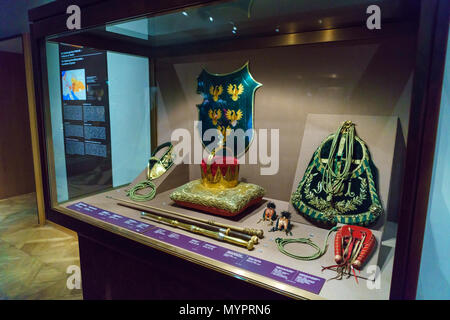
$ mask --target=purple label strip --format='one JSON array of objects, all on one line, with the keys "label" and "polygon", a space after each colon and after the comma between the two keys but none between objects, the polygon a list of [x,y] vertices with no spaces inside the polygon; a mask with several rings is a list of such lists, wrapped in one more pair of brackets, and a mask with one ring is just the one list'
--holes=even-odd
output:
[{"label": "purple label strip", "polygon": [[91,206],[83,202],[79,202],[68,207],[68,208],[90,216],[128,229],[140,233],[151,238],[159,240],[184,249],[246,270],[313,293],[318,294],[325,283],[325,279],[267,261],[200,240],[162,228],[151,225]]},{"label": "purple label strip", "polygon": [[114,213],[106,210],[100,209],[82,202],[78,202],[78,203],[68,206],[68,208],[87,215],[110,223],[127,229],[139,233],[143,233],[151,227],[156,227],[152,225]]}]

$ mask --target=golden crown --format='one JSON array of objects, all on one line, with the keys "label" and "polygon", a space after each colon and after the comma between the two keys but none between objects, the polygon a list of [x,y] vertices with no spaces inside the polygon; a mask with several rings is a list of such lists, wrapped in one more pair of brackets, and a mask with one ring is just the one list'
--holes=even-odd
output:
[{"label": "golden crown", "polygon": [[233,157],[220,157],[216,156],[211,159],[202,159],[201,170],[201,179],[202,183],[205,187],[214,188],[231,188],[236,186],[239,182],[239,165],[237,159]]}]

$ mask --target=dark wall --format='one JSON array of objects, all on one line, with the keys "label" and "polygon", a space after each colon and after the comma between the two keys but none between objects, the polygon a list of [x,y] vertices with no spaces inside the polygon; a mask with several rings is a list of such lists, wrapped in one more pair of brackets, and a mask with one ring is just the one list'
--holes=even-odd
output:
[{"label": "dark wall", "polygon": [[[16,53],[15,46],[12,50],[10,41],[2,41],[3,46],[0,46],[0,199],[28,193],[35,191],[29,119],[26,83],[25,79],[24,58],[22,54]],[[28,13],[29,9],[51,2],[56,0],[0,0],[0,39],[7,38],[29,32]]]},{"label": "dark wall", "polygon": [[28,24],[28,10],[32,8],[46,4],[56,0],[0,0],[0,39],[9,37],[20,34],[25,33],[29,31]]},{"label": "dark wall", "polygon": [[28,193],[35,191],[29,119],[25,72],[24,65],[24,58],[22,54],[7,52],[0,52],[0,199]]}]

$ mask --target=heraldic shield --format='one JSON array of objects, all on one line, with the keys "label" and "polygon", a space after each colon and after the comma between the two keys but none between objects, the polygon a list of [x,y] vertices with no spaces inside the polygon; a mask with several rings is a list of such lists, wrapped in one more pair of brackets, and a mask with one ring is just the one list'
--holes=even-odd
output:
[{"label": "heraldic shield", "polygon": [[254,96],[256,89],[263,85],[253,79],[249,71],[248,62],[246,64],[234,72],[226,74],[214,74],[210,73],[204,69],[199,75],[197,92],[203,96],[203,102],[197,106],[199,111],[200,131],[203,146],[211,153],[221,149],[225,149],[228,156],[240,157],[245,153],[253,140],[254,136]]}]

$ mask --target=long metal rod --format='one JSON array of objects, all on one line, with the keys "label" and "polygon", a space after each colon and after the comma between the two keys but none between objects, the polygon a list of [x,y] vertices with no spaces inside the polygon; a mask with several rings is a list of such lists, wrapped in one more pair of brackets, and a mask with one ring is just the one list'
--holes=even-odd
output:
[{"label": "long metal rod", "polygon": [[[253,236],[239,232],[231,230],[228,227],[227,229],[194,221],[189,220],[180,218],[181,219],[176,219],[179,221],[183,223],[192,224],[198,227],[212,231],[217,232],[219,232],[229,236],[242,239],[246,241],[248,241],[253,240],[254,244],[258,244],[259,241],[257,236]],[[148,213],[152,214],[152,212],[141,212],[141,218],[145,218],[145,217]],[[173,219],[173,217],[161,215],[164,217],[171,218]],[[121,205],[125,205],[123,204],[118,204]]]},{"label": "long metal rod", "polygon": [[142,218],[166,224],[176,228],[182,229],[191,232],[195,233],[218,240],[245,247],[249,250],[253,249],[255,244],[253,239],[247,241],[239,238],[228,236],[222,233],[209,230],[193,225],[187,223],[183,223],[175,219],[172,219],[156,215],[149,213],[144,213],[146,214],[141,216]]},{"label": "long metal rod", "polygon": [[[181,218],[177,220],[183,223],[192,224],[204,229],[225,234],[225,235],[242,239],[248,241],[253,240],[254,244],[256,244],[259,242],[257,236],[253,236],[236,231],[234,231],[228,228],[227,229],[212,225],[210,225],[193,220],[184,218]],[[156,212],[152,212],[148,209],[144,209],[138,208],[133,205],[122,203],[118,203],[118,205],[137,210],[141,212],[141,218],[146,218],[144,217],[149,214],[153,214]],[[158,213],[158,214],[170,219],[175,219],[171,215],[165,214]]]},{"label": "long metal rod", "polygon": [[245,228],[229,225],[211,220],[204,219],[190,216],[172,211],[151,206],[147,205],[139,204],[135,204],[137,203],[131,201],[120,199],[110,196],[106,196],[107,198],[115,200],[119,202],[126,203],[134,206],[138,210],[144,210],[143,208],[166,213],[176,216],[196,221],[211,225],[217,226],[219,227],[228,229],[246,234],[253,236],[257,236],[259,238],[263,238],[263,230],[259,229]]}]

